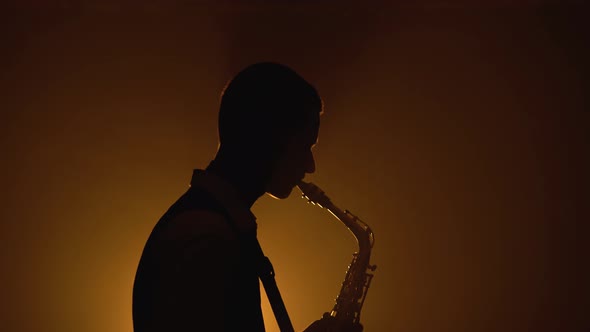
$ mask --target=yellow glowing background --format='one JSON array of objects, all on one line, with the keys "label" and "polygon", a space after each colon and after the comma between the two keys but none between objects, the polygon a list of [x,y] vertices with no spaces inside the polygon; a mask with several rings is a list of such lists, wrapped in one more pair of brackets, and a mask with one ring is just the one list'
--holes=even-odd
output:
[{"label": "yellow glowing background", "polygon": [[[376,241],[372,260],[378,267],[361,316],[366,331],[590,331],[588,271],[588,174],[589,110],[587,9],[571,5],[543,6],[533,0],[524,5],[473,6],[464,1],[428,2],[413,6],[316,2],[255,2],[172,5],[168,2],[69,2],[29,1],[0,14],[2,45],[1,67],[2,227],[0,235],[1,331],[78,332],[131,332],[131,293],[134,274],[145,240],[157,220],[187,187],[193,168],[206,166],[217,148],[216,115],[220,90],[234,72],[253,61],[272,60],[289,64],[317,87],[326,104],[316,155],[317,172],[308,178],[323,188],[339,206],[358,215],[374,229]],[[278,283],[296,329],[301,330],[331,308],[355,248],[353,237],[327,212],[304,203],[297,191],[284,202],[264,197],[252,208],[259,219],[259,239],[276,270]],[[263,306],[268,332],[278,331],[265,296]]]}]

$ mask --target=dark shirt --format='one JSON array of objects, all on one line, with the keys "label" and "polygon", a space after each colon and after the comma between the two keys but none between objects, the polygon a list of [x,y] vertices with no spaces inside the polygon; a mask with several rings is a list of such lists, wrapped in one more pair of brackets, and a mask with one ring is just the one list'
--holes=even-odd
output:
[{"label": "dark shirt", "polygon": [[239,198],[234,188],[221,178],[202,170],[194,170],[189,190],[176,201],[158,222],[152,231],[143,250],[135,278],[133,293],[133,320],[134,332],[219,331],[247,331],[252,332],[265,331],[260,302],[260,289],[255,255],[246,244],[256,237],[256,219],[249,209]]}]

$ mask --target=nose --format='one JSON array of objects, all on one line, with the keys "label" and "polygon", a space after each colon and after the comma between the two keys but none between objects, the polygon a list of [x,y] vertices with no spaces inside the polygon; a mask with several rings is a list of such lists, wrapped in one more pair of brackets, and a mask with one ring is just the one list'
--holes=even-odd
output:
[{"label": "nose", "polygon": [[313,154],[310,150],[306,159],[305,172],[309,174],[314,173],[315,171],[315,162]]}]

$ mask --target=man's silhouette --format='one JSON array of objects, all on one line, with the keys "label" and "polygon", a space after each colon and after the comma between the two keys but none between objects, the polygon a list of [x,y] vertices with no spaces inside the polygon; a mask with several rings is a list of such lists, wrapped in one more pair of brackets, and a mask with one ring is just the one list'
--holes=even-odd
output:
[{"label": "man's silhouette", "polygon": [[323,103],[315,88],[290,68],[276,63],[258,63],[245,68],[227,85],[222,94],[218,121],[219,147],[216,155],[206,168],[193,170],[190,188],[169,209],[155,226],[145,246],[136,274],[133,292],[133,323],[135,332],[218,331],[264,331],[258,274],[258,256],[249,243],[256,238],[256,220],[250,209],[257,199],[266,193],[280,199],[288,197],[292,190],[306,174],[314,172],[315,166],[312,149],[317,140]]}]

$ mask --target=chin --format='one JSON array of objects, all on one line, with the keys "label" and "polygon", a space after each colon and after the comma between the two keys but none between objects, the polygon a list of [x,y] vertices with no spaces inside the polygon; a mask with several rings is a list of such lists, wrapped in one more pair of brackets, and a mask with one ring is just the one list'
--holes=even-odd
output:
[{"label": "chin", "polygon": [[295,186],[292,186],[288,188],[280,188],[276,190],[269,190],[267,193],[267,194],[276,199],[285,199],[289,197],[294,187]]}]

